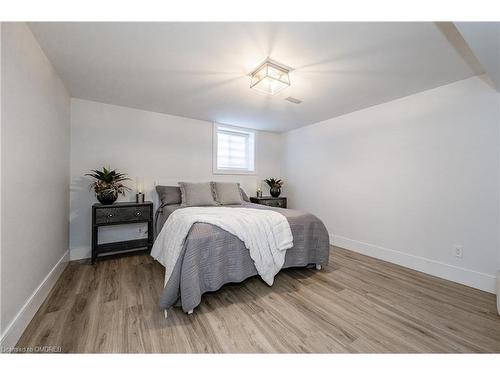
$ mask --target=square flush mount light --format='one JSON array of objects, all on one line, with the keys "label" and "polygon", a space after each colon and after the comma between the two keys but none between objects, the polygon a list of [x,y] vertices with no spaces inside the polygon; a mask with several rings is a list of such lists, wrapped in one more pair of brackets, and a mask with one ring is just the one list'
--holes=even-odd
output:
[{"label": "square flush mount light", "polygon": [[270,95],[274,95],[289,86],[290,86],[289,71],[291,70],[267,60],[251,74],[251,82],[250,87],[256,90]]}]

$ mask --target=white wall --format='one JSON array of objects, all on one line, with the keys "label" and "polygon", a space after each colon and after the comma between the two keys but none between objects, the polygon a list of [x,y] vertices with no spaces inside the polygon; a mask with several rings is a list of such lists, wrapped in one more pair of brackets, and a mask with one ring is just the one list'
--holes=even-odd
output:
[{"label": "white wall", "polygon": [[[500,218],[499,220],[498,234],[499,236],[498,257],[497,262],[497,283],[496,287],[497,301],[497,311],[499,315],[500,313]],[[499,127],[500,125],[500,94],[498,94],[498,105],[497,105],[499,116]],[[500,169],[499,171],[499,195],[500,193]],[[499,139],[498,147],[500,150],[500,138]],[[499,207],[499,213],[500,211],[500,206]],[[499,131],[499,135],[500,137],[500,132]],[[499,203],[500,205],[500,200],[499,199]],[[499,160],[499,164],[500,166],[500,162]],[[500,30],[500,25],[499,28]]]},{"label": "white wall", "polygon": [[[198,181],[220,180],[241,182],[248,194],[254,195],[257,186],[263,178],[280,175],[281,138],[278,134],[263,132],[256,133],[256,176],[233,175],[212,175],[212,123],[203,121],[77,99],[71,99],[71,197],[70,220],[70,246],[72,259],[86,258],[90,256],[91,205],[96,202],[93,192],[89,192],[88,185],[91,180],[83,175],[90,170],[108,165],[126,173],[133,178],[140,176],[144,178],[146,189],[146,199],[152,200],[155,180],[177,184],[179,180]],[[101,238],[103,242],[114,241],[123,238],[138,238],[142,236],[138,230],[141,226],[137,226],[131,229],[103,228]],[[120,200],[131,201],[135,199],[135,191]],[[130,181],[129,186],[135,189],[135,181]]]},{"label": "white wall", "polygon": [[[465,80],[342,116],[283,134],[284,148],[283,175],[287,182],[287,193],[291,206],[308,210],[318,215],[325,223],[335,244],[485,290],[494,291],[494,274],[498,265],[499,193],[499,154],[498,149],[499,131],[498,94],[479,77]],[[455,244],[464,246],[463,259],[454,258],[453,248]]]},{"label": "white wall", "polygon": [[[2,117],[3,119],[2,110],[2,70],[3,72],[2,63],[2,31],[3,25],[0,21],[0,292],[1,294],[2,288],[2,241],[2,229],[1,231],[2,223],[2,202],[1,198],[2,186],[2,133]],[[1,316],[0,318],[0,338],[3,338],[3,325],[1,322]],[[2,297],[0,293],[0,313],[1,315],[2,309]]]},{"label": "white wall", "polygon": [[2,183],[1,200],[2,213],[1,228],[1,319],[2,345],[13,345],[62,270],[68,253],[69,179],[69,165],[70,99],[61,81],[26,25],[22,23],[3,23],[1,52],[2,60],[2,83],[1,174]]}]

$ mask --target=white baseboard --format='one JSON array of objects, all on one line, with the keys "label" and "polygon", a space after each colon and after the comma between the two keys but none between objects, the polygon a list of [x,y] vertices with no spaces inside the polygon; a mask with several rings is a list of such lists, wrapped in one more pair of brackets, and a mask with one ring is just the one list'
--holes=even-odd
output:
[{"label": "white baseboard", "polygon": [[68,249],[32,294],[27,300],[18,313],[10,323],[2,334],[0,341],[0,352],[8,352],[16,345],[22,334],[48,295],[50,291],[67,265],[69,260],[69,251]]},{"label": "white baseboard", "polygon": [[70,250],[69,257],[71,261],[91,258],[91,248],[86,246],[81,246],[83,247],[78,247],[71,249]]},{"label": "white baseboard", "polygon": [[425,273],[475,288],[495,294],[496,290],[496,276],[472,270],[459,267],[434,260],[378,246],[336,235],[330,235],[330,243],[333,245],[396,264]]}]

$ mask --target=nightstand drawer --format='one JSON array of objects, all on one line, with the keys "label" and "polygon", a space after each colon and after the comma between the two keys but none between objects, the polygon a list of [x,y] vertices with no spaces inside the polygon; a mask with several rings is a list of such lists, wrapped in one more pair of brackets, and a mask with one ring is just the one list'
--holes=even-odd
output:
[{"label": "nightstand drawer", "polygon": [[262,200],[258,203],[265,205],[275,207],[282,207],[286,206],[285,201],[281,199],[276,199],[274,200]]},{"label": "nightstand drawer", "polygon": [[253,203],[270,206],[272,207],[287,208],[287,201],[286,197],[273,198],[271,197],[250,197],[250,201]]},{"label": "nightstand drawer", "polygon": [[106,224],[127,222],[146,221],[150,218],[151,206],[136,206],[134,207],[119,207],[100,208],[96,209],[95,224]]}]

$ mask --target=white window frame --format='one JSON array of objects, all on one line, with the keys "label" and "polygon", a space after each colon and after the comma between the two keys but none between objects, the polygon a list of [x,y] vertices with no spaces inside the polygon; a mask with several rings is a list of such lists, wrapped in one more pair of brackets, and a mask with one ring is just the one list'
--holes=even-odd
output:
[{"label": "white window frame", "polygon": [[[255,160],[256,155],[255,151],[257,139],[257,135],[255,130],[228,125],[214,122],[213,125],[213,152],[212,156],[213,162],[213,174],[221,174],[244,175],[256,175]],[[230,133],[238,133],[247,135],[249,137],[248,144],[249,148],[248,153],[250,169],[229,168],[219,168],[217,164],[218,158],[218,133],[220,129]]]}]

